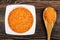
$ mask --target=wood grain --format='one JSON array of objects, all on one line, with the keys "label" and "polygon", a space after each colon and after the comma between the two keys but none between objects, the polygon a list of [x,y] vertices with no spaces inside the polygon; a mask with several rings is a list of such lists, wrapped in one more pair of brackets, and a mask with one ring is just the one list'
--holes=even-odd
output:
[{"label": "wood grain", "polygon": [[[14,36],[14,35],[8,35],[5,33],[5,24],[4,24],[5,20],[4,19],[5,19],[5,11],[6,11],[6,7],[8,4],[0,5],[0,39],[12,39],[12,40],[15,40],[16,39],[17,40],[17,39],[21,39],[22,40],[22,39],[26,39],[26,40],[46,40],[47,39],[47,35],[46,35],[46,29],[45,29],[45,26],[43,21],[43,18],[42,17],[43,17],[42,15],[43,15],[43,11],[47,6],[51,6],[54,7],[57,12],[57,20],[54,26],[53,31],[52,31],[51,40],[60,40],[60,1],[58,1],[56,2],[56,1],[40,1],[40,2],[19,2],[18,4],[29,4],[29,5],[34,5],[36,10],[36,31],[34,35],[29,35],[29,36]],[[13,4],[13,3],[12,3]],[[17,3],[16,4],[17,4]]]}]

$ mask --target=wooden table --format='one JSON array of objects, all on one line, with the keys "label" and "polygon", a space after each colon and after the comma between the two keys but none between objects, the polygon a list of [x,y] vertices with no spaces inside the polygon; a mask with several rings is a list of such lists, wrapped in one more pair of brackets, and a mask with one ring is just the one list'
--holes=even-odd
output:
[{"label": "wooden table", "polygon": [[34,35],[25,36],[21,36],[7,35],[5,32],[5,23],[4,25],[5,19],[4,21],[5,16],[6,6],[10,3],[6,4],[1,4],[0,7],[0,39],[3,40],[16,40],[18,39],[23,40],[21,39],[28,40],[46,40],[47,38],[47,34],[43,20],[42,16],[43,18],[42,14],[43,16],[43,10],[48,6],[54,7],[57,13],[57,20],[52,31],[51,36],[51,40],[60,40],[60,1],[55,2],[57,1],[31,1],[29,2],[23,2],[11,3],[12,4],[27,4],[34,5],[36,10],[36,31]]}]

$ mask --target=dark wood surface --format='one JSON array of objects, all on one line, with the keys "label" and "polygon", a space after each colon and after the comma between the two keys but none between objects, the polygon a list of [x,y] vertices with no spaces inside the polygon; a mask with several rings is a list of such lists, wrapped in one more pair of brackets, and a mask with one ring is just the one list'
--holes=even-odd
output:
[{"label": "dark wood surface", "polygon": [[[42,16],[43,18],[42,14],[43,16],[43,10],[48,6],[54,7],[57,13],[57,19],[51,34],[51,40],[60,40],[60,1],[55,2],[57,1],[39,1],[41,2],[37,1],[31,1],[29,2],[18,2],[20,3],[17,2],[16,4],[25,4],[34,5],[36,10],[36,31],[34,35],[22,36],[21,36],[7,35],[5,32],[5,24],[4,23],[5,19],[4,21],[5,16],[6,6],[10,3],[6,4],[1,4],[0,7],[0,39],[3,40],[19,40],[17,39],[23,40],[21,39],[28,40],[47,40],[47,34],[43,20]],[[12,3],[10,4],[14,4],[16,3]]]}]

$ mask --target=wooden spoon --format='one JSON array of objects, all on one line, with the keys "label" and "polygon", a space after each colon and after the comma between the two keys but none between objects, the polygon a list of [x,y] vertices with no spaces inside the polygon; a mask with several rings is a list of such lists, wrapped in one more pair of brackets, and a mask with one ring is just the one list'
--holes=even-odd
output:
[{"label": "wooden spoon", "polygon": [[54,8],[50,7],[48,7],[44,10],[43,14],[43,18],[45,25],[47,32],[47,36],[48,34],[47,38],[48,36],[47,40],[50,40],[51,33],[56,20],[56,10],[55,12]]}]

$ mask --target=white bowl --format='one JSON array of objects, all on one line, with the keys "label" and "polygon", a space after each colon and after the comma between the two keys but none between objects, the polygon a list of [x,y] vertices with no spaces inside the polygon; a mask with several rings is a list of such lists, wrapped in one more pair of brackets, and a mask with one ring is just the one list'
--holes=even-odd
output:
[{"label": "white bowl", "polygon": [[[19,5],[15,4],[13,5],[9,5],[6,7],[5,20],[5,30],[6,34],[15,35],[31,35],[35,33],[36,23],[36,16],[35,7],[31,5],[27,5],[21,4]],[[12,30],[9,26],[8,21],[8,16],[11,11],[16,8],[18,7],[23,7],[27,9],[32,13],[34,20],[32,27],[26,32],[24,33],[17,33]]]}]

